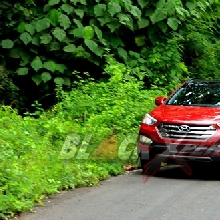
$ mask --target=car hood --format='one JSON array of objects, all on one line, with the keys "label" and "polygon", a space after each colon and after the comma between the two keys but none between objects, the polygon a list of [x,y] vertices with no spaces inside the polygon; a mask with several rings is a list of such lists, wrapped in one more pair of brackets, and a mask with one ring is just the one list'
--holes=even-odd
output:
[{"label": "car hood", "polygon": [[168,105],[162,104],[154,109],[151,113],[152,116],[156,119],[161,122],[174,123],[183,123],[183,124],[187,123],[192,124],[190,123],[203,124],[211,124],[220,123],[220,108],[209,107],[181,106]]}]

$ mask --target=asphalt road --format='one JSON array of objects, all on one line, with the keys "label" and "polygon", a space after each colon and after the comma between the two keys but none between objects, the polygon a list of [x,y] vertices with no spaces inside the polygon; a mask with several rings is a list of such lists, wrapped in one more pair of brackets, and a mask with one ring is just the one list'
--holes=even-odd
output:
[{"label": "asphalt road", "polygon": [[140,170],[133,171],[117,177],[113,177],[103,182],[98,186],[87,188],[82,188],[67,192],[63,192],[45,201],[45,207],[36,207],[34,213],[24,213],[17,219],[22,220],[140,220],[169,220],[179,220],[183,219],[192,220],[205,220],[210,219],[215,220],[220,220],[220,169],[214,169],[208,166],[206,170],[202,168],[194,174],[190,176],[183,172],[181,168],[173,166],[172,167],[162,168],[157,175],[151,178],[143,184],[143,176]]}]

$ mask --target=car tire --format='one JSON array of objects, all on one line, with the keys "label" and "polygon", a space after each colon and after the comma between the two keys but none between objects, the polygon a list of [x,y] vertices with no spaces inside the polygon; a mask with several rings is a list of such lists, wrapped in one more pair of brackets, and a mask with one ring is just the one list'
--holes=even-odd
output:
[{"label": "car tire", "polygon": [[149,165],[150,159],[142,159],[140,158],[141,169],[142,169],[144,175],[147,175],[152,176],[156,174],[160,169],[161,165],[158,167],[155,166],[155,168],[152,163],[150,164]]},{"label": "car tire", "polygon": [[146,164],[150,161],[147,159],[140,159],[141,168],[143,171],[143,173],[146,169]]}]

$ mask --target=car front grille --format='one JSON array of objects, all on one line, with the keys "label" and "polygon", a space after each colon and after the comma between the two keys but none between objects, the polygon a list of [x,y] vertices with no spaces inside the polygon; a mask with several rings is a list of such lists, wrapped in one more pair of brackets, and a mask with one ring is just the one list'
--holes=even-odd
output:
[{"label": "car front grille", "polygon": [[163,138],[180,139],[202,140],[205,140],[209,138],[216,132],[216,128],[212,126],[206,125],[188,125],[170,124],[162,123],[157,126],[157,128],[159,133]]}]

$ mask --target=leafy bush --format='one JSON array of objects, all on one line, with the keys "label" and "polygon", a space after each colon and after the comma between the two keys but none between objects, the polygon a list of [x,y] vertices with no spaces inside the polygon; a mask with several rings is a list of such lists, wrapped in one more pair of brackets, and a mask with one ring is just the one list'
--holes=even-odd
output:
[{"label": "leafy bush", "polygon": [[[0,150],[0,218],[5,218],[19,212],[31,209],[35,203],[42,204],[42,199],[48,194],[52,194],[58,192],[59,190],[84,186],[91,186],[106,178],[111,175],[117,175],[123,171],[123,166],[127,163],[134,163],[137,158],[136,154],[134,153],[137,133],[143,114],[153,108],[153,101],[155,96],[164,94],[166,92],[157,90],[153,91],[144,89],[143,84],[133,77],[129,75],[130,69],[124,65],[117,62],[110,54],[107,58],[108,62],[105,68],[105,73],[109,75],[109,81],[105,83],[104,82],[96,83],[92,80],[88,81],[80,81],[71,92],[67,93],[58,88],[57,91],[57,96],[62,100],[48,112],[42,111],[38,102],[34,103],[37,108],[35,114],[39,118],[33,118],[28,115],[24,117],[19,116],[17,112],[10,107],[4,106],[0,107],[0,137],[1,141]],[[126,155],[118,155],[121,148],[125,149],[119,153]]]}]

